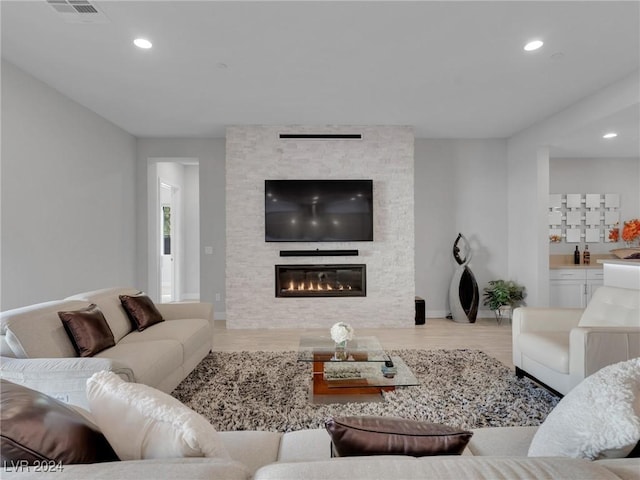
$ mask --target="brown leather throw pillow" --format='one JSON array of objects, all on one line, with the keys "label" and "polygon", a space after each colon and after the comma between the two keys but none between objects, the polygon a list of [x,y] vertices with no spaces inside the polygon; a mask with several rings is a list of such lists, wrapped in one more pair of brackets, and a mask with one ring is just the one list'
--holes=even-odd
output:
[{"label": "brown leather throw pillow", "polygon": [[94,355],[107,348],[114,346],[115,342],[113,334],[102,312],[95,304],[91,304],[88,308],[72,311],[66,311],[58,312],[58,315],[61,320],[66,331],[69,336],[78,355],[82,357],[89,357]]},{"label": "brown leather throw pillow", "polygon": [[[0,449],[3,466],[43,465],[43,462],[57,462],[62,468],[67,464],[79,464],[118,461],[118,457],[102,433],[92,424],[81,415],[66,405],[44,394],[13,383],[6,380],[0,380],[1,395],[0,400]],[[53,478],[57,470],[53,470]]]},{"label": "brown leather throw pillow", "polygon": [[471,432],[440,424],[422,422],[393,417],[354,416],[330,418],[325,422],[325,426],[332,440],[334,452],[337,456],[392,455],[404,455],[417,457],[439,455],[460,455],[473,435]]},{"label": "brown leather throw pillow", "polygon": [[164,321],[162,316],[155,306],[152,300],[147,295],[141,294],[136,295],[120,295],[119,297],[123,306],[134,326],[139,332],[155,324]]}]

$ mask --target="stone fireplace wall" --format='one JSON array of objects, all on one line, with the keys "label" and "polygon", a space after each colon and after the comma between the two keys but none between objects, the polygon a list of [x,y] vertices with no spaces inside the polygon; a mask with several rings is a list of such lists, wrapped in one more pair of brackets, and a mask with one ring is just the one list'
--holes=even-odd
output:
[{"label": "stone fireplace wall", "polygon": [[[414,136],[411,128],[379,126],[353,127],[236,126],[227,128],[226,151],[226,314],[227,328],[328,328],[337,321],[347,321],[355,327],[410,326],[414,324],[415,277],[414,272]],[[266,243],[264,237],[264,183],[265,179],[372,179],[374,200],[374,242],[289,243]],[[367,272],[367,297],[275,298],[274,269],[276,264],[329,264],[334,263],[366,264]],[[358,249],[360,255],[351,257],[280,257],[279,250],[293,250]],[[360,133],[363,139],[279,139],[280,133]]]}]

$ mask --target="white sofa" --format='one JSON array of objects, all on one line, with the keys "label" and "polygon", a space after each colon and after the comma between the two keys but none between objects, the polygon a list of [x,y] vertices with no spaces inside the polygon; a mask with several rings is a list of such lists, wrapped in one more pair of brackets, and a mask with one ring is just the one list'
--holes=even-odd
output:
[{"label": "white sofa", "polygon": [[[114,371],[128,381],[143,383],[169,393],[186,377],[212,349],[213,311],[211,303],[187,303],[155,304],[165,320],[140,332],[134,329],[119,299],[119,295],[136,295],[139,289],[117,287],[81,293],[61,300],[37,304],[0,313],[0,377],[42,392],[67,403],[87,408],[86,381],[93,373],[103,370]],[[115,345],[91,357],[78,357],[58,315],[59,311],[83,309],[93,303],[100,308],[114,336]]]},{"label": "white sofa", "polygon": [[640,356],[640,290],[603,286],[595,291],[586,309],[520,307],[513,312],[512,333],[513,361],[518,376],[528,376],[564,396],[583,379],[605,366]]},{"label": "white sofa", "polygon": [[[437,479],[548,479],[605,480],[609,479],[638,480],[640,476],[640,458],[630,458],[592,461],[557,457],[527,457],[528,448],[537,427],[506,427],[473,430],[474,434],[462,456],[434,456],[430,457],[382,456],[331,458],[331,442],[326,430],[307,430],[285,433],[258,431],[237,431],[220,433],[232,460],[192,458],[126,461],[83,465],[65,465],[62,471],[52,471],[49,476],[59,480],[88,479],[188,479],[263,480],[312,479],[387,480],[392,478],[405,480],[430,478]],[[3,471],[3,479],[42,478],[43,474],[31,467],[20,470],[16,468]]]}]

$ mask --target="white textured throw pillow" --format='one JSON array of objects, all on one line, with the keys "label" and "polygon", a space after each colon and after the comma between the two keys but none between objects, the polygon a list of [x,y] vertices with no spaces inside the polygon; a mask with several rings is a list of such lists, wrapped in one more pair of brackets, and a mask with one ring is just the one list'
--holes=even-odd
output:
[{"label": "white textured throw pillow", "polygon": [[205,418],[182,404],[176,399],[165,393],[146,385],[126,382],[112,372],[100,371],[87,380],[87,396],[94,421],[105,436],[121,460],[131,460],[157,458],[196,457],[207,457],[230,458],[217,431]]},{"label": "white textured throw pillow", "polygon": [[605,367],[585,379],[566,395],[551,412],[535,434],[528,453],[529,457],[548,456],[559,456],[592,459],[626,457],[640,440],[640,357]]}]

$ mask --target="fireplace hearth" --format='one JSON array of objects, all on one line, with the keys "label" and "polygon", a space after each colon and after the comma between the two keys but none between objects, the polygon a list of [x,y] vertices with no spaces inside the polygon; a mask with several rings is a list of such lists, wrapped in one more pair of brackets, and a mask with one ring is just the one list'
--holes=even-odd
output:
[{"label": "fireplace hearth", "polygon": [[361,297],[366,296],[366,264],[345,264],[317,265],[275,265],[275,297]]}]

